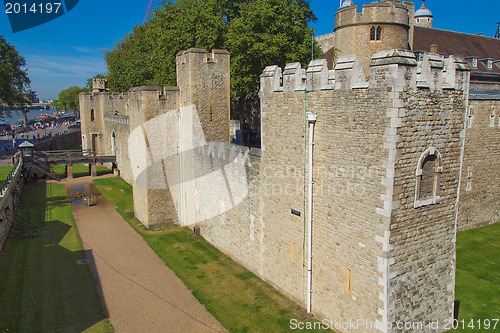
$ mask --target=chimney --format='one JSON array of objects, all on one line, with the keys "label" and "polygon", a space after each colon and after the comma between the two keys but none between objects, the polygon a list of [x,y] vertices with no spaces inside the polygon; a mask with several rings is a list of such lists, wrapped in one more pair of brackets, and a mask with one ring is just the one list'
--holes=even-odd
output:
[{"label": "chimney", "polygon": [[437,54],[438,52],[438,45],[436,44],[432,44],[430,47],[430,53],[432,53]]}]

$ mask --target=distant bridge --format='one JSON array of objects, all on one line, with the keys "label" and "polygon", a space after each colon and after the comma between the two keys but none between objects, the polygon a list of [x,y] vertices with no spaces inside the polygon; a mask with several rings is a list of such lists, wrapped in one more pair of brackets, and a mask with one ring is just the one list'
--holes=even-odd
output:
[{"label": "distant bridge", "polygon": [[[23,106],[17,105],[11,108],[12,109],[20,109],[24,108],[31,109],[40,109],[49,110],[50,108],[50,103],[46,102],[47,103],[34,103],[30,105],[27,105]],[[7,105],[5,104],[0,104],[0,109],[7,109]]]}]

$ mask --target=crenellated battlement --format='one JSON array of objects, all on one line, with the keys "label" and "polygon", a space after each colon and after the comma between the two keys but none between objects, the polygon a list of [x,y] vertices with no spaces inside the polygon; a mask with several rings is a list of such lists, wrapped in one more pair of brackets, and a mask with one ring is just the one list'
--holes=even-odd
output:
[{"label": "crenellated battlement", "polygon": [[470,69],[466,61],[458,56],[445,57],[435,54],[425,53],[418,62],[415,55],[412,51],[398,50],[379,51],[372,56],[369,69],[369,77],[367,81],[364,69],[361,65],[359,55],[342,56],[338,60],[334,70],[328,70],[326,60],[322,59],[311,61],[307,69],[302,69],[300,63],[291,63],[286,65],[284,71],[278,66],[274,65],[266,67],[260,77],[261,84],[260,93],[265,94],[273,92],[336,90],[363,89],[400,86],[410,89],[424,89],[437,90],[448,89],[465,90],[468,79],[467,73]]},{"label": "crenellated battlement", "polygon": [[335,30],[343,26],[365,24],[370,24],[376,22],[381,23],[379,22],[391,23],[409,26],[409,22],[408,18],[410,13],[409,7],[407,3],[403,4],[397,1],[389,0],[382,0],[380,3],[374,2],[362,5],[362,11],[358,12],[358,7],[357,5],[340,8],[335,15]]},{"label": "crenellated battlement", "polygon": [[109,91],[108,87],[108,83],[106,79],[102,78],[94,78],[92,81],[92,92],[105,92]]},{"label": "crenellated battlement", "polygon": [[413,22],[414,4],[410,1],[406,1],[382,0],[379,2],[374,2],[363,5],[361,12],[358,12],[358,6],[350,6],[340,8],[335,15],[334,44],[339,56],[345,56],[353,54],[359,55],[359,60],[361,65],[365,70],[367,77],[371,58],[376,52],[391,49],[410,50],[413,43]]}]

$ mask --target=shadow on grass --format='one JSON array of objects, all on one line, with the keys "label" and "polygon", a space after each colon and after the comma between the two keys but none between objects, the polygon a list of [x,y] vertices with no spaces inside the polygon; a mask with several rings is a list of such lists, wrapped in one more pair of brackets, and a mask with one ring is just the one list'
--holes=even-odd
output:
[{"label": "shadow on grass", "polygon": [[[68,198],[57,194],[47,199],[45,183],[25,187],[22,206],[17,213],[29,220],[40,228],[39,238],[10,238],[0,268],[0,308],[2,312],[0,319],[0,331],[27,332],[39,332],[56,331],[73,332],[85,330],[107,318],[107,312],[102,306],[96,286],[100,284],[97,276],[93,280],[91,272],[96,267],[90,267],[86,262],[94,263],[92,256],[85,262],[86,254],[82,247],[73,222],[66,219],[69,207],[60,207],[68,204]],[[51,214],[44,213],[54,209],[58,209]]]}]

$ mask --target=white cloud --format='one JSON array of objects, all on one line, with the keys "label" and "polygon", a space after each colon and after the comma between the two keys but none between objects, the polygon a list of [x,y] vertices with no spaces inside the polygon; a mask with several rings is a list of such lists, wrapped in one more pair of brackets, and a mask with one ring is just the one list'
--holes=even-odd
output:
[{"label": "white cloud", "polygon": [[103,56],[59,56],[36,54],[25,55],[27,61],[28,73],[33,82],[36,77],[54,77],[69,78],[82,77],[83,81],[99,73],[103,73],[106,70],[104,58]]}]

